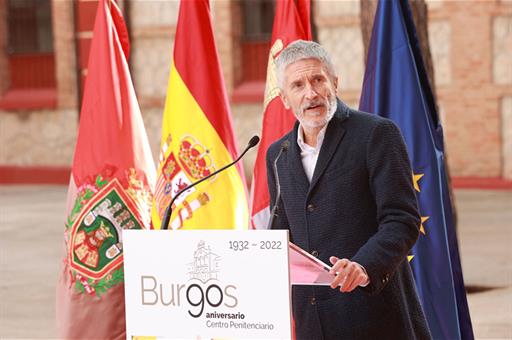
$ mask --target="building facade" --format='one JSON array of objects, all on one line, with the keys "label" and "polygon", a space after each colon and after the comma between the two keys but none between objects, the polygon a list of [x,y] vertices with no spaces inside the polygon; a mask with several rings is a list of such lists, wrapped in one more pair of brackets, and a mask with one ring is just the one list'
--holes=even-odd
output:
[{"label": "building facade", "polygon": [[[87,60],[97,4],[97,0],[0,0],[0,183],[64,183],[68,181],[78,125],[81,92],[87,73]],[[451,174],[456,185],[483,187],[512,187],[512,0],[469,1],[429,0],[428,5],[429,39],[433,60],[438,101]],[[251,136],[261,132],[264,84],[274,5],[272,0],[255,1],[212,1],[213,26],[232,111],[238,143],[243,146]],[[136,91],[154,154],[158,154],[161,121],[170,66],[179,2],[169,0],[159,1],[121,0],[120,4],[125,14],[131,41],[130,65]],[[358,107],[364,72],[364,52],[360,22],[360,5],[358,0],[313,0],[312,4],[316,38],[331,54],[340,78],[340,96],[349,106]],[[254,151],[245,160],[246,175],[250,181],[255,155]]]}]

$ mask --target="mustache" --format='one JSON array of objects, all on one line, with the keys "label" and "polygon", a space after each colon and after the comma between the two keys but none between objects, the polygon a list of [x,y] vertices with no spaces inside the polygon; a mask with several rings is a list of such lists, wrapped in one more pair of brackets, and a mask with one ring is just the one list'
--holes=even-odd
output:
[{"label": "mustache", "polygon": [[318,106],[327,106],[327,101],[321,99],[318,99],[311,101],[301,106],[301,110],[304,111],[311,108]]}]

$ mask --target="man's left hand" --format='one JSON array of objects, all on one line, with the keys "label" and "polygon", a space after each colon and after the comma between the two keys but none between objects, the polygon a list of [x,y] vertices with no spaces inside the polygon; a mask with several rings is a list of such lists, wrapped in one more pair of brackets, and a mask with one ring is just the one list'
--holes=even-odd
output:
[{"label": "man's left hand", "polygon": [[339,285],[340,292],[351,292],[360,285],[364,286],[369,283],[369,278],[367,274],[361,265],[356,262],[351,261],[345,258],[339,260],[336,256],[331,256],[330,261],[333,265],[329,273],[336,275],[334,279],[331,284],[331,288],[336,289]]}]

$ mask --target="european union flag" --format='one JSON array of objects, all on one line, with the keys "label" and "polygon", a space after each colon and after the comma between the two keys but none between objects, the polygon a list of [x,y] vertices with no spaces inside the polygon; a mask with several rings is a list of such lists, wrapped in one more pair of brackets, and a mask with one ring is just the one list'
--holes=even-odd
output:
[{"label": "european union flag", "polygon": [[372,112],[393,120],[400,128],[404,137],[412,164],[414,185],[416,190],[421,216],[420,237],[413,249],[412,267],[418,292],[434,339],[474,339],[466,297],[444,165],[444,146],[442,128],[439,121],[433,96],[423,62],[409,5],[407,0],[385,0],[379,2],[375,18],[368,56],[360,106],[361,111]]}]

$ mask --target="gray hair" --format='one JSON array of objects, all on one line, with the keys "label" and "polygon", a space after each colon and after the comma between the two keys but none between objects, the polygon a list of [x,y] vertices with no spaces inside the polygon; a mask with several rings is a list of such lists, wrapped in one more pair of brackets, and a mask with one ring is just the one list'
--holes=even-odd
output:
[{"label": "gray hair", "polygon": [[336,75],[333,64],[329,55],[321,45],[313,41],[297,40],[288,45],[275,60],[278,86],[282,89],[284,85],[284,72],[287,66],[302,59],[317,59],[323,64],[327,72],[334,79]]}]

